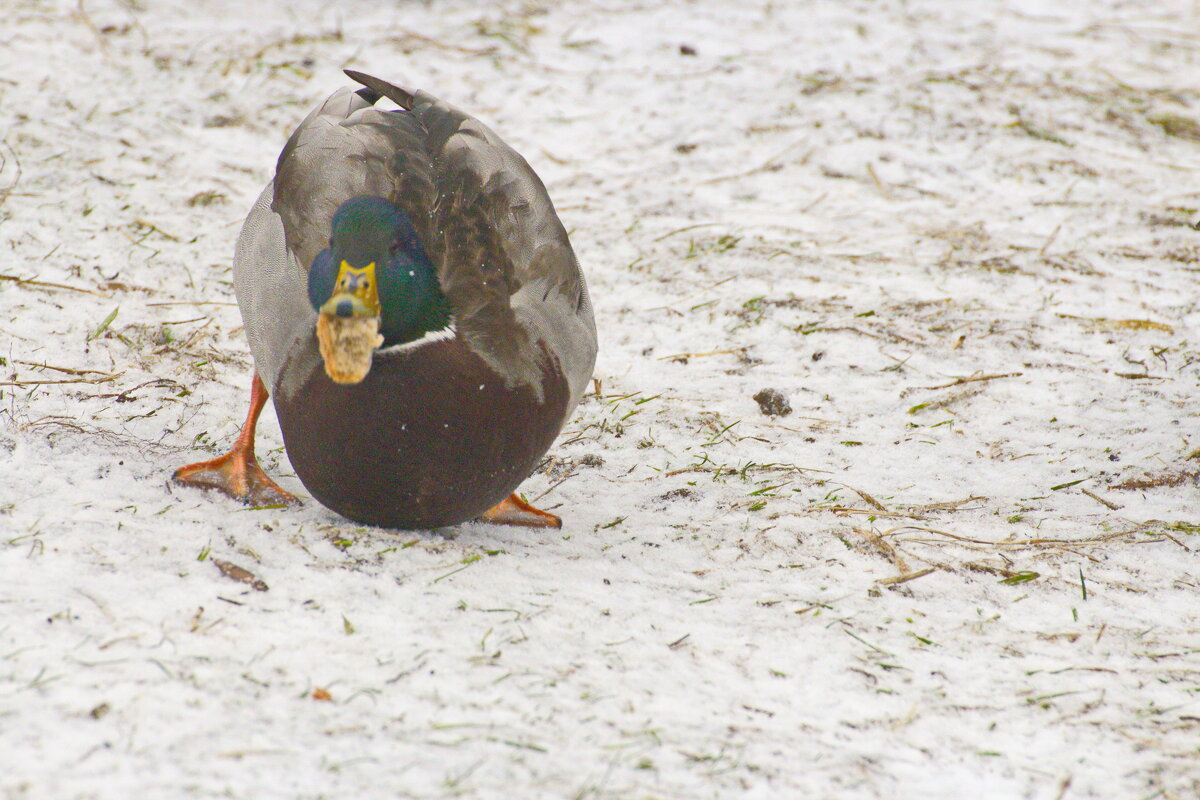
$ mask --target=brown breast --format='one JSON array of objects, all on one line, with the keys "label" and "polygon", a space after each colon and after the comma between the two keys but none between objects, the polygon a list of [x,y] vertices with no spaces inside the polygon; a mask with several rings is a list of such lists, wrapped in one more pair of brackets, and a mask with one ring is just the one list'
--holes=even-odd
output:
[{"label": "brown breast", "polygon": [[326,376],[318,358],[297,392],[274,400],[288,455],[298,477],[315,499],[336,512],[358,522],[393,528],[428,528],[452,525],[475,518],[512,492],[531,473],[564,424],[569,390],[562,370],[543,345],[542,403],[530,386],[508,387],[461,339],[451,338],[404,350],[378,353],[370,372],[360,384],[337,385]]}]

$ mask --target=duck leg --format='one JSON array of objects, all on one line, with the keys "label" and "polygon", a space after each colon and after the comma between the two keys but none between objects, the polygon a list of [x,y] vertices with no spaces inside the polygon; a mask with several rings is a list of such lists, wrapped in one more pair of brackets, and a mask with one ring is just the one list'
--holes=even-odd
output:
[{"label": "duck leg", "polygon": [[540,510],[520,498],[515,492],[479,517],[479,521],[495,524],[499,524],[532,527],[561,528],[562,524],[561,518],[554,514]]},{"label": "duck leg", "polygon": [[269,395],[256,371],[252,383],[250,410],[230,452],[218,458],[181,467],[173,475],[173,481],[179,484],[204,489],[216,489],[249,505],[268,505],[297,502],[297,498],[279,487],[260,467],[254,453],[254,438],[257,421]]}]

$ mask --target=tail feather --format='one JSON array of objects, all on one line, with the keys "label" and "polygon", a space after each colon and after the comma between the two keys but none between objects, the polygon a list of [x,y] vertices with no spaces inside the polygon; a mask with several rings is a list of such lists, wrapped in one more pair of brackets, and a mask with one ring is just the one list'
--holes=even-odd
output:
[{"label": "tail feather", "polygon": [[413,92],[378,78],[353,70],[347,69],[343,72],[349,77],[366,88],[357,92],[362,97],[373,104],[381,97],[386,97],[392,100],[406,110],[411,110],[413,102]]}]

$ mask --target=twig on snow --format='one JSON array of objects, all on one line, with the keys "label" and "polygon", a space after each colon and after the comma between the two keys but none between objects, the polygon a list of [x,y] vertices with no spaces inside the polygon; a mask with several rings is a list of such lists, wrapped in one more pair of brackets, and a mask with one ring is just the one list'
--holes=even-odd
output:
[{"label": "twig on snow", "polygon": [[1010,373],[977,375],[963,378],[961,377],[947,383],[921,388],[927,390],[936,390],[958,386],[968,383],[988,381],[1004,378],[1023,376],[1023,372],[1012,372]]}]

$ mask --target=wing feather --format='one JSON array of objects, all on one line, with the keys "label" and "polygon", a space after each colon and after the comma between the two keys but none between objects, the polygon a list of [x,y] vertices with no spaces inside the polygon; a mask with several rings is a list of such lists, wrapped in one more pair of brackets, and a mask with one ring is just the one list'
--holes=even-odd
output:
[{"label": "wing feather", "polygon": [[[539,384],[538,352],[517,313],[522,291],[562,305],[584,320],[594,358],[594,329],[582,277],[564,229],[542,184],[527,162],[481,122],[425,92],[408,90],[360,73],[347,72],[367,89],[341,89],[311,113],[292,135],[278,160],[272,209],[281,219],[288,250],[305,269],[326,245],[333,214],[344,200],[365,193],[393,200],[409,217],[438,271],[439,282],[450,303],[458,335],[511,382]],[[384,95],[406,110],[377,110],[372,103]],[[540,335],[554,326],[539,325]]]}]

